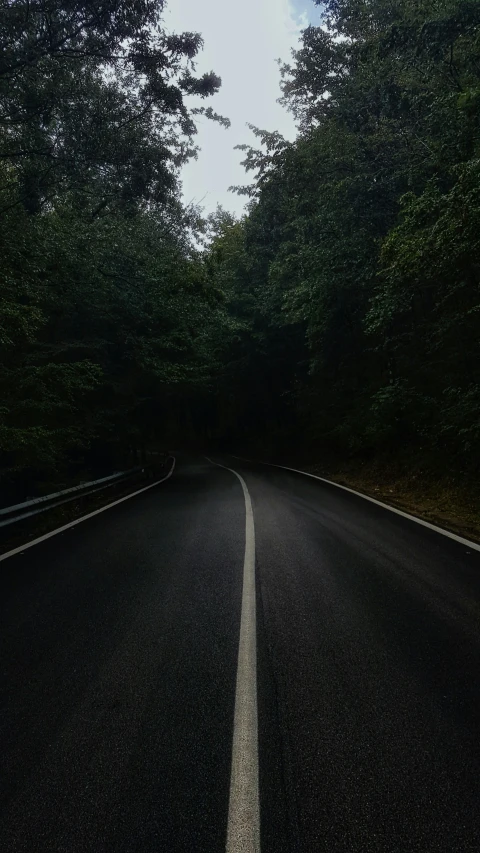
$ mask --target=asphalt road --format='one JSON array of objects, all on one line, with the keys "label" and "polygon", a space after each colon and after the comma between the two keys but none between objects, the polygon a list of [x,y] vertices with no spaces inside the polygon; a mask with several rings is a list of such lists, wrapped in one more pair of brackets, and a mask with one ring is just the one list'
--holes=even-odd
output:
[{"label": "asphalt road", "polygon": [[[226,845],[234,724],[245,543],[245,502],[241,484],[233,474],[202,459],[179,459],[172,479],[0,564],[0,744],[0,850],[13,853],[221,853]],[[300,475],[213,455],[242,475],[252,500],[255,527],[258,748],[261,853],[369,853],[447,853],[480,850],[480,553],[350,494]]]}]

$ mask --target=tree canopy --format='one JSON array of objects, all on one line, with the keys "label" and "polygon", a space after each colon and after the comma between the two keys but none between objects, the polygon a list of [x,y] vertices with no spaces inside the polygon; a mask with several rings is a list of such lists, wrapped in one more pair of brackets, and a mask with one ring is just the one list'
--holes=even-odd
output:
[{"label": "tree canopy", "polygon": [[[480,419],[479,298],[480,6],[470,0],[400,0],[333,0],[324,4],[324,25],[305,29],[301,47],[282,69],[283,102],[298,120],[299,136],[291,145],[275,134],[256,131],[263,148],[246,152],[245,167],[257,175],[248,192],[252,200],[243,228],[244,252],[248,262],[241,288],[254,291],[254,325],[262,328],[264,356],[281,386],[269,381],[264,390],[284,423],[286,400],[290,411],[290,441],[345,452],[395,452],[401,445],[445,459],[445,454],[463,468],[478,466],[477,442]],[[263,442],[275,448],[278,434],[264,418]]]},{"label": "tree canopy", "polygon": [[[1,419],[0,424],[0,462],[7,490],[35,478],[55,478],[93,453],[105,468],[143,441],[157,423],[167,436],[183,408],[182,398],[208,384],[215,360],[210,338],[223,323],[218,295],[209,281],[191,236],[201,225],[198,212],[181,207],[178,169],[195,151],[195,117],[201,113],[228,126],[228,121],[201,104],[221,86],[215,73],[195,76],[195,58],[203,43],[198,33],[168,34],[162,23],[163,2],[147,0],[84,1],[28,0],[3,4],[0,13],[0,199],[2,264],[0,274]],[[197,106],[186,108],[185,95],[199,97]]]},{"label": "tree canopy", "polygon": [[254,129],[260,146],[242,149],[251,184],[237,190],[248,195],[245,215],[238,220],[222,209],[210,217],[181,204],[180,167],[195,154],[195,119],[200,114],[227,127],[229,120],[203,104],[221,85],[214,72],[197,76],[194,61],[203,44],[199,34],[166,32],[161,0],[70,0],[20,0],[0,5],[0,200],[2,265],[0,271],[0,465],[6,490],[25,490],[25,483],[58,478],[86,463],[107,469],[154,435],[160,441],[214,441],[228,447],[248,444],[275,453],[295,445],[344,453],[395,453],[400,446],[441,459],[447,456],[462,470],[477,466],[480,416],[479,301],[480,247],[480,7],[476,0],[331,0],[322,4],[323,24],[304,30],[301,47],[281,69],[282,101],[298,121],[298,139],[287,143],[275,129]]}]

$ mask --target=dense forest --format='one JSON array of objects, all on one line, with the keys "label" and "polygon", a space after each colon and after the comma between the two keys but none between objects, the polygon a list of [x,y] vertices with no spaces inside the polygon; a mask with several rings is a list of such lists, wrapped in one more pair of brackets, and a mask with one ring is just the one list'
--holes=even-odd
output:
[{"label": "dense forest", "polygon": [[410,454],[440,463],[447,459],[460,472],[478,473],[480,429],[480,5],[477,0],[335,0],[321,4],[324,24],[304,30],[301,47],[281,70],[282,101],[297,119],[298,137],[290,144],[273,130],[254,129],[260,147],[242,152],[250,183],[235,190],[247,195],[246,215],[238,221],[221,209],[209,217],[181,204],[180,169],[195,152],[195,116],[223,123],[228,145],[228,118],[203,105],[222,83],[215,73],[196,77],[195,58],[202,46],[200,34],[167,34],[162,22],[163,0],[4,0],[0,14],[0,141],[1,285],[0,465],[4,487],[14,491],[41,481],[61,482],[83,469],[108,472],[153,440],[161,445],[240,447],[274,456],[300,446],[311,454]]}]

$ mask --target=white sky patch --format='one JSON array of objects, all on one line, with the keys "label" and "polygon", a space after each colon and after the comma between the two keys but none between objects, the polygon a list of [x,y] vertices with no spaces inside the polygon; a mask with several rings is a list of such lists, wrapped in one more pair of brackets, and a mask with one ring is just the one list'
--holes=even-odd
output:
[{"label": "white sky patch", "polygon": [[199,204],[208,212],[215,210],[217,204],[238,215],[244,210],[245,198],[227,191],[229,186],[250,183],[250,177],[240,164],[244,153],[233,149],[235,145],[244,143],[256,146],[258,142],[246,125],[251,124],[270,131],[277,130],[288,139],[293,140],[296,134],[293,117],[276,102],[280,95],[280,73],[276,60],[290,61],[291,51],[299,46],[300,31],[308,24],[306,18],[299,15],[290,0],[243,0],[242,4],[230,0],[171,0],[165,12],[165,27],[174,32],[192,31],[201,33],[205,47],[197,59],[197,74],[213,71],[222,78],[222,87],[217,95],[203,101],[195,98],[195,104],[213,107],[214,111],[229,118],[232,126],[228,130],[200,116],[197,120],[198,133],[195,140],[201,149],[197,160],[186,165],[182,171],[184,202]]}]

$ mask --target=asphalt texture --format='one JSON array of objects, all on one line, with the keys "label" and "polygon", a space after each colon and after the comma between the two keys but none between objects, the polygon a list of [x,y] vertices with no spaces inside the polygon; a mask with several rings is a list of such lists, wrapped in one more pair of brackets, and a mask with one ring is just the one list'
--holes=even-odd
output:
[{"label": "asphalt texture", "polygon": [[[225,851],[244,549],[245,507],[241,485],[234,475],[203,460],[180,457],[172,479],[0,564],[0,849],[13,853],[210,853]],[[256,533],[257,663],[261,829],[261,853],[411,853],[480,852],[480,553],[339,489],[301,475],[212,454],[243,475],[252,499]]]}]

